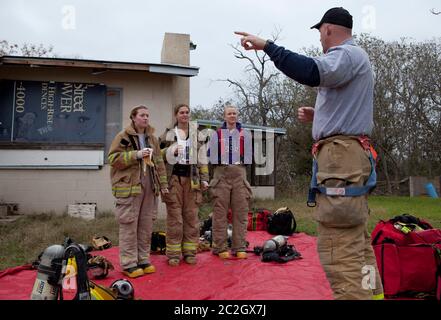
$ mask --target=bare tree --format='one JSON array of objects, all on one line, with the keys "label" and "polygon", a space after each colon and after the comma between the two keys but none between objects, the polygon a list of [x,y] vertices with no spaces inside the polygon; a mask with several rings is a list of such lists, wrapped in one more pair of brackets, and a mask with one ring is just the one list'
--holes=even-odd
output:
[{"label": "bare tree", "polygon": [[20,46],[17,44],[12,44],[5,40],[0,40],[0,56],[9,55],[15,55],[33,57],[53,57],[54,55],[53,50],[53,46],[46,46],[42,44],[33,44],[25,43]]},{"label": "bare tree", "polygon": [[[246,64],[245,71],[247,75],[246,80],[223,79],[218,81],[224,81],[234,88],[240,107],[241,114],[249,120],[264,126],[268,125],[268,119],[273,108],[272,100],[270,99],[268,89],[273,81],[276,81],[280,74],[272,65],[269,58],[264,52],[252,51],[251,53],[242,51],[240,45],[230,45],[233,49],[234,57],[247,63]],[[272,36],[273,41],[278,40],[281,30],[276,29]]]},{"label": "bare tree", "polygon": [[191,113],[192,119],[197,120],[212,120],[219,121],[223,119],[224,106],[231,103],[230,102],[230,101],[219,98],[218,102],[211,108],[205,108],[201,106],[197,106],[193,108],[192,107]]},{"label": "bare tree", "polygon": [[441,54],[441,44],[439,39],[426,42],[412,42],[406,38],[400,41],[388,42],[363,34],[359,39],[359,43],[365,48],[369,55],[375,72],[375,90],[374,101],[375,105],[374,114],[375,125],[374,130],[374,140],[381,156],[379,176],[386,180],[388,193],[398,193],[398,181],[410,175],[419,175],[432,176],[441,174],[441,167],[439,163],[441,156],[441,149],[437,140],[441,133],[441,78],[440,74]]}]

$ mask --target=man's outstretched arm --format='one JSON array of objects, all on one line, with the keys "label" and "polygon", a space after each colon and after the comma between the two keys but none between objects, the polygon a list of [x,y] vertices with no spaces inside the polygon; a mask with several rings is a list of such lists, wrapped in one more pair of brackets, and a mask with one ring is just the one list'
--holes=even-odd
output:
[{"label": "man's outstretched arm", "polygon": [[263,50],[270,58],[279,70],[292,79],[302,84],[314,87],[319,86],[320,82],[320,74],[316,62],[311,58],[290,51],[271,42],[245,32],[234,32],[237,34],[242,36],[241,41],[241,45],[247,50]]}]

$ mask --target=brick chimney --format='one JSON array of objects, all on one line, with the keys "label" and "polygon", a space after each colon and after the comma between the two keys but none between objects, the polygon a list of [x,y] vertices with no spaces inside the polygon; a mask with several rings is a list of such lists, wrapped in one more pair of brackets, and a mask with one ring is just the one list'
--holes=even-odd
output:
[{"label": "brick chimney", "polygon": [[181,65],[190,66],[190,35],[186,34],[165,33],[163,43],[161,54],[161,63],[168,64],[177,64]]},{"label": "brick chimney", "polygon": [[[161,54],[161,63],[166,64],[173,64],[190,66],[190,34],[165,33],[163,43]],[[174,76],[172,85],[173,95],[172,101],[173,105],[172,108],[176,105],[181,103],[190,104],[190,77]]]}]

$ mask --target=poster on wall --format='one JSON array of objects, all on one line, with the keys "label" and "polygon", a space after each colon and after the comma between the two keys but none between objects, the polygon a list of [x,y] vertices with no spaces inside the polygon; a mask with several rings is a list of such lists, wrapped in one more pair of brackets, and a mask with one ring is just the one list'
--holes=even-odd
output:
[{"label": "poster on wall", "polygon": [[0,142],[25,143],[73,144],[104,143],[105,137],[105,120],[106,86],[99,84],[65,82],[6,80],[0,83]]}]

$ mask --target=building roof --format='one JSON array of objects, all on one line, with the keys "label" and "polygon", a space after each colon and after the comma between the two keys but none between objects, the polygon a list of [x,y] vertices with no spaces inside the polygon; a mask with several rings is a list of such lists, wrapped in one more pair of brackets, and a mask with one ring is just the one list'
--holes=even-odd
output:
[{"label": "building roof", "polygon": [[[242,127],[245,128],[249,129],[253,131],[266,131],[264,132],[270,131],[274,132],[276,134],[285,135],[286,133],[286,129],[282,128],[276,128],[272,127],[260,126],[248,124],[242,124]],[[197,122],[201,125],[219,127],[224,123],[220,121],[208,120],[199,120],[198,118]]]},{"label": "building roof", "polygon": [[198,75],[199,69],[198,67],[173,64],[161,64],[149,63],[129,62],[113,61],[93,60],[66,58],[29,57],[19,56],[2,56],[0,59],[0,66],[15,66],[44,67],[56,67],[89,68],[93,70],[92,73],[97,74],[110,70],[139,71],[144,71],[152,73],[166,74],[173,75],[190,77]]}]

